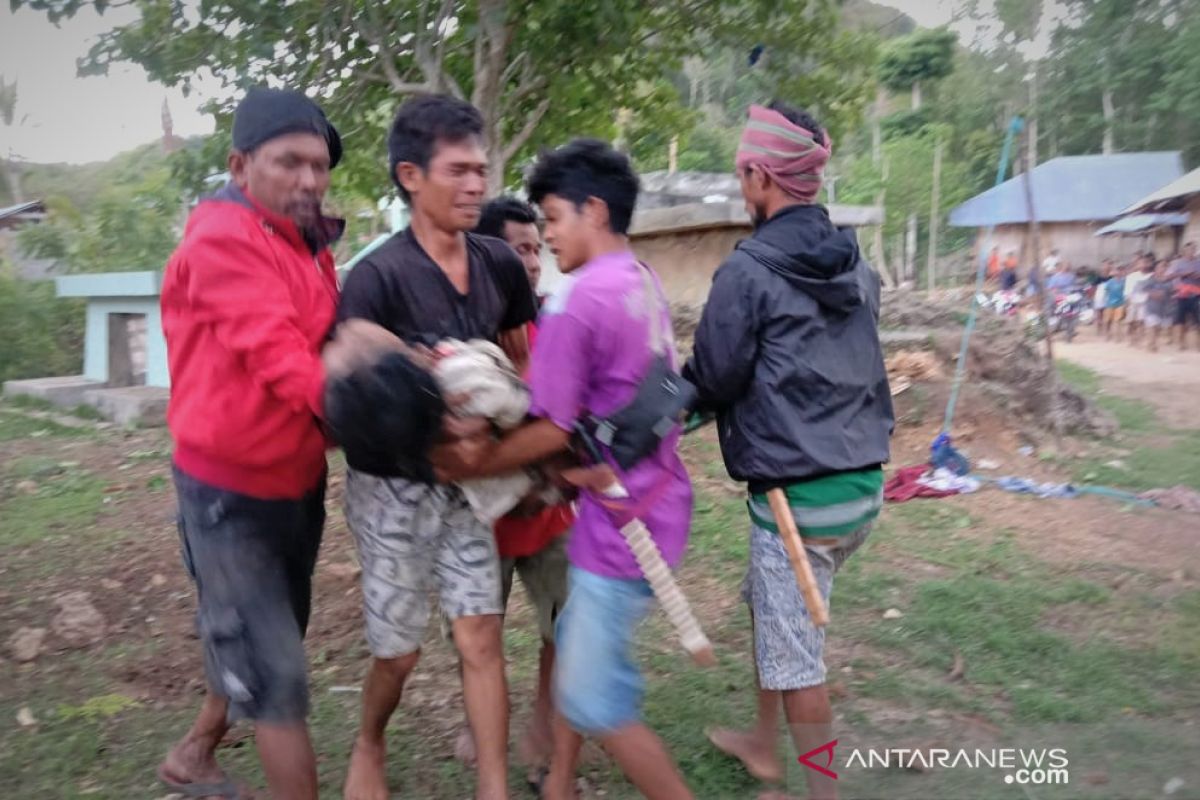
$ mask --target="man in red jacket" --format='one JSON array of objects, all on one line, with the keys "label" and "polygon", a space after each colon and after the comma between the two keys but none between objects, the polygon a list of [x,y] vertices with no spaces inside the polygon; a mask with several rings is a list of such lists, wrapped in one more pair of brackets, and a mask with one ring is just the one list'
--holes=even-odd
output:
[{"label": "man in red jacket", "polygon": [[190,797],[236,798],[240,792],[215,762],[214,751],[232,721],[253,720],[256,742],[273,798],[317,800],[316,762],[306,726],[308,694],[303,638],[310,613],[311,579],[323,529],[327,442],[321,426],[325,373],[320,353],[335,317],[338,289],[329,244],[341,233],[343,222],[321,216],[321,203],[342,150],[339,135],[319,107],[298,91],[251,88],[235,112],[229,184],[196,207],[164,275],[161,303],[172,385],[168,421],[175,443],[173,462],[184,564],[198,588],[198,630],[203,643],[209,693],[191,730],[175,745],[157,770],[166,785]]}]

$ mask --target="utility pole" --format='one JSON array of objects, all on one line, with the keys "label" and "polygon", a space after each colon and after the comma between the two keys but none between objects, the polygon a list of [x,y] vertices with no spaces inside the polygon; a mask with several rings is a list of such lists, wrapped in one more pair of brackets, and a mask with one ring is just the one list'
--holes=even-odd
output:
[{"label": "utility pole", "polygon": [[[1030,274],[1036,278],[1038,311],[1045,337],[1046,347],[1046,356],[1052,368],[1054,363],[1053,349],[1045,287],[1045,277],[1042,273],[1040,257],[1040,227],[1036,213],[1031,175],[1035,166],[1027,155],[1028,162],[1022,176],[1022,181],[1025,197],[1028,221],[1029,242],[1033,260]],[[1027,129],[1027,136],[1033,129],[1032,127]],[[1033,152],[1031,147],[1026,152]]]},{"label": "utility pole", "polygon": [[933,162],[932,191],[927,266],[927,277],[928,287],[930,291],[934,290],[936,283],[935,273],[940,219],[940,185],[942,161],[943,142],[940,135],[936,141]]}]

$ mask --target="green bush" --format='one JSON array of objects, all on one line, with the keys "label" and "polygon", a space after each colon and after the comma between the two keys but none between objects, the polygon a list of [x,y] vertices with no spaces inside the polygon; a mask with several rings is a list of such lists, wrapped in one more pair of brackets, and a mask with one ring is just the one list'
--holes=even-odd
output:
[{"label": "green bush", "polygon": [[83,301],[56,298],[52,281],[30,282],[16,277],[0,263],[0,329],[5,332],[4,346],[0,348],[0,381],[15,379],[76,374],[81,373],[85,318]]}]

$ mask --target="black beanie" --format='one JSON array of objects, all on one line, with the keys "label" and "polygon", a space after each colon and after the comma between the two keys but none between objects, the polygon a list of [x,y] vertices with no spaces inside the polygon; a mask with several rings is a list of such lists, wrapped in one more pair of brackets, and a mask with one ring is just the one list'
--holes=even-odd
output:
[{"label": "black beanie", "polygon": [[357,369],[347,376],[331,379],[325,389],[325,412],[327,424],[334,439],[344,449],[350,463],[372,465],[382,470],[397,470],[421,480],[431,481],[434,475],[426,457],[428,450],[440,432],[445,406],[434,377],[400,353],[387,353],[373,363]]},{"label": "black beanie", "polygon": [[341,159],[342,147],[339,134],[316,103],[299,91],[261,87],[252,87],[236,108],[233,121],[232,144],[237,151],[249,152],[270,139],[290,133],[311,133],[323,137],[327,142],[331,168],[336,166]]}]

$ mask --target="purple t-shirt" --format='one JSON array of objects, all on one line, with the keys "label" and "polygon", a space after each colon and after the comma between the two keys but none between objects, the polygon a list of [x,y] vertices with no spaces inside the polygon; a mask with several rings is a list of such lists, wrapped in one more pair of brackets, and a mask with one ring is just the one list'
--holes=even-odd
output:
[{"label": "purple t-shirt", "polygon": [[[634,255],[627,251],[601,255],[569,274],[541,309],[538,340],[532,354],[529,375],[533,415],[548,419],[570,432],[576,420],[588,414],[610,415],[631,401],[652,359],[643,280]],[[677,452],[678,431],[665,439],[658,451],[623,475],[633,505],[650,496],[651,501],[641,517],[670,567],[675,567],[684,553],[690,524],[692,495],[688,474]],[[637,578],[642,574],[610,511],[588,492],[581,496],[578,518],[567,546],[569,562],[583,570],[610,577]],[[658,290],[654,306],[659,310],[665,342],[670,340],[670,316]]]}]

